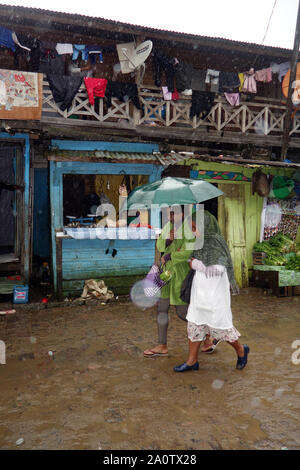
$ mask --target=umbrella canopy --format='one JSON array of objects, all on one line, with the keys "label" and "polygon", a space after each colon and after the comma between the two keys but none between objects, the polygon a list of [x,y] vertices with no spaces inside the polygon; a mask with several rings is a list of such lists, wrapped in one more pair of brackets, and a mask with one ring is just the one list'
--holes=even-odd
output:
[{"label": "umbrella canopy", "polygon": [[200,203],[219,196],[224,193],[211,184],[206,181],[186,178],[167,177],[149,184],[146,184],[137,188],[129,195],[127,203],[128,209],[137,209],[144,208],[148,209],[155,204],[159,206],[168,206]]}]

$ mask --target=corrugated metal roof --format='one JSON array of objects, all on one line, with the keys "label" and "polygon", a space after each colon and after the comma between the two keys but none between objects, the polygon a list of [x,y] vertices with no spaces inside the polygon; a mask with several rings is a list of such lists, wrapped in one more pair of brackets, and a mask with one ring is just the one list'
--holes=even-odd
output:
[{"label": "corrugated metal roof", "polygon": [[266,52],[267,50],[285,53],[292,50],[286,48],[270,46],[266,46],[256,43],[234,40],[218,37],[204,36],[169,30],[153,28],[154,27],[143,26],[134,24],[126,23],[119,21],[107,19],[100,17],[94,17],[73,13],[59,12],[51,10],[19,6],[4,5],[0,7],[20,11],[24,11],[35,13],[45,14],[49,16],[66,17],[87,21],[93,20],[97,22],[109,25],[112,25],[140,30],[146,32],[168,33],[181,38],[185,38],[197,40],[206,40],[212,42],[223,42],[238,46],[247,46],[256,48]]},{"label": "corrugated metal roof", "polygon": [[65,161],[74,159],[74,161],[85,161],[90,160],[94,162],[98,160],[101,161],[106,160],[110,161],[115,160],[122,162],[135,162],[139,161],[142,163],[153,163],[165,166],[177,164],[191,159],[238,165],[247,167],[250,166],[270,166],[286,168],[300,168],[300,164],[295,162],[289,163],[277,161],[250,160],[227,156],[219,157],[215,157],[205,154],[199,154],[191,152],[176,152],[172,151],[165,154],[159,152],[147,153],[125,152],[103,151],[62,150],[57,148],[54,148],[45,152],[48,159],[60,161]]},{"label": "corrugated metal roof", "polygon": [[175,153],[163,154],[159,152],[147,153],[125,152],[101,151],[95,151],[61,150],[57,148],[54,148],[46,152],[46,156],[50,159],[61,160],[74,158],[75,159],[91,159],[94,161],[98,159],[101,160],[116,160],[129,162],[134,161],[138,161],[159,164],[166,166],[170,164],[175,164],[186,159],[191,157],[191,154]]}]

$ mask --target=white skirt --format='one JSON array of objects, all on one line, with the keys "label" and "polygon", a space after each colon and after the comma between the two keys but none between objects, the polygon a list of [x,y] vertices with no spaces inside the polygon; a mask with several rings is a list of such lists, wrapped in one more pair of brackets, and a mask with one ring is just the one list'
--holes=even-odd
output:
[{"label": "white skirt", "polygon": [[188,336],[191,341],[202,341],[208,333],[216,339],[232,342],[237,340],[240,334],[234,327],[232,321],[232,317],[230,291],[230,286],[226,270],[222,276],[216,276],[207,278],[203,272],[196,271],[193,280],[191,292],[191,298],[186,319],[188,322]]}]

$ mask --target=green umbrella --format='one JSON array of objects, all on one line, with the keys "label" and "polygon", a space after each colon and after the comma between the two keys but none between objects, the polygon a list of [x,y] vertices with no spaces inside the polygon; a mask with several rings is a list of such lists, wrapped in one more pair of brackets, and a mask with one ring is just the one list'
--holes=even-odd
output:
[{"label": "green umbrella", "polygon": [[223,194],[218,188],[206,181],[186,178],[167,177],[155,182],[143,185],[137,188],[129,195],[127,203],[128,209],[139,209],[143,208],[150,209],[152,205],[167,206],[191,204],[200,203],[219,196]]}]

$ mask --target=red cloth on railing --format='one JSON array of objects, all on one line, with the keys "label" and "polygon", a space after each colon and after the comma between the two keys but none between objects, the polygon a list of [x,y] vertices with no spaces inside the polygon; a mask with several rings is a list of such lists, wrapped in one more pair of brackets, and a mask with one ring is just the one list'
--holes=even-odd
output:
[{"label": "red cloth on railing", "polygon": [[107,84],[107,79],[103,79],[87,77],[84,80],[88,95],[89,101],[91,105],[94,105],[94,97],[102,97],[102,99],[105,95],[106,88]]}]

